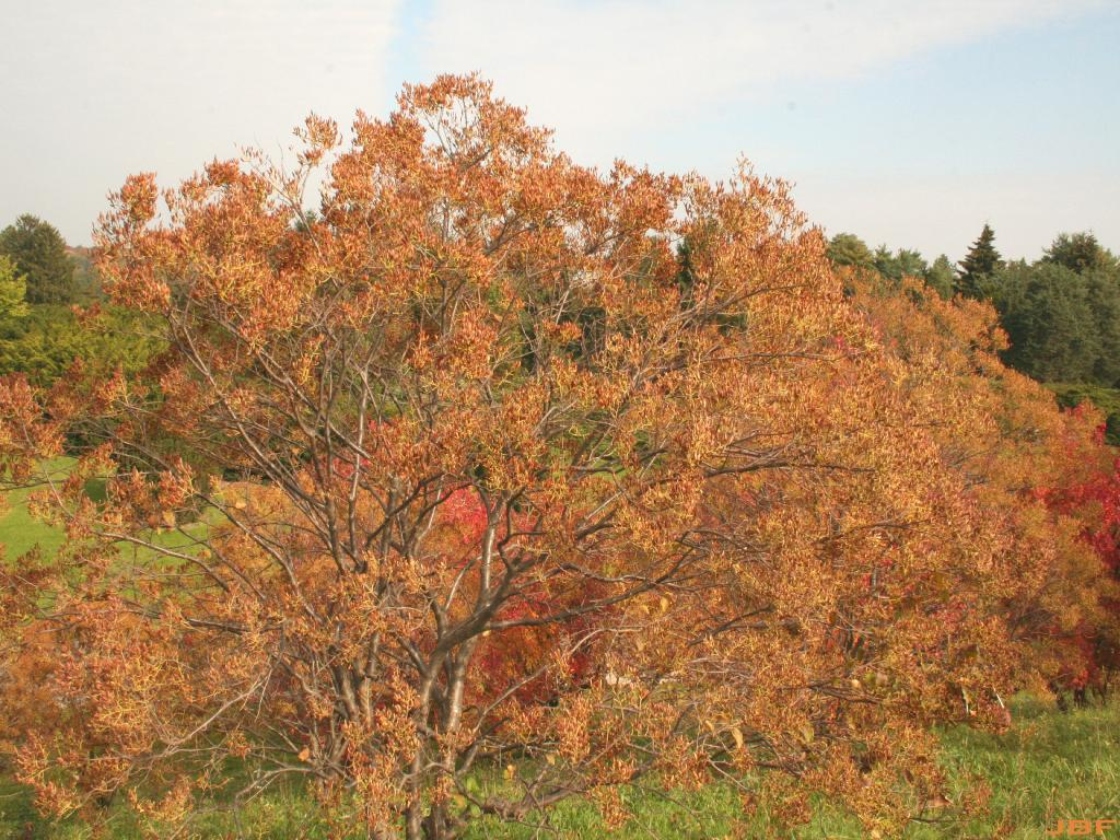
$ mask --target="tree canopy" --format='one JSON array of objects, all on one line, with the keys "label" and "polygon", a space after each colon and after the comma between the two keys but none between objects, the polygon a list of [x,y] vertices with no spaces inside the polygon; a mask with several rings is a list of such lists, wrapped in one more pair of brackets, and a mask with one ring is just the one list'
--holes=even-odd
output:
[{"label": "tree canopy", "polygon": [[873,271],[898,285],[904,277],[920,278],[943,297],[952,297],[956,276],[948,257],[941,255],[930,265],[917,250],[901,248],[893,252],[885,245],[881,245],[872,252],[863,240],[851,233],[839,233],[828,242],[827,255],[834,266],[859,271]]},{"label": "tree canopy", "polygon": [[66,244],[56,228],[32,215],[26,213],[0,232],[0,255],[8,255],[27,284],[26,297],[28,303],[67,303],[72,300],[74,291],[74,265],[66,251]]},{"label": "tree canopy", "polygon": [[1098,245],[1091,234],[1060,235],[1042,258],[1031,265],[1020,260],[997,273],[991,285],[992,296],[1012,344],[1005,354],[1006,362],[1042,381],[1120,387],[1120,268],[1110,253]]},{"label": "tree canopy", "polygon": [[827,253],[830,260],[837,265],[865,269],[874,267],[875,257],[865,242],[855,234],[847,233],[838,233],[830,240]]},{"label": "tree canopy", "polygon": [[1117,260],[1108,250],[1102,247],[1090,231],[1071,234],[1061,233],[1044,253],[1043,261],[1056,264],[1080,274],[1095,270],[1113,270],[1117,268]]},{"label": "tree canopy", "polygon": [[150,323],[136,312],[107,308],[95,317],[78,317],[68,306],[42,304],[25,308],[20,318],[0,319],[0,375],[21,374],[36,386],[50,386],[72,372],[110,374],[119,367],[124,374],[131,375],[143,369],[163,345],[159,336],[152,334]]}]

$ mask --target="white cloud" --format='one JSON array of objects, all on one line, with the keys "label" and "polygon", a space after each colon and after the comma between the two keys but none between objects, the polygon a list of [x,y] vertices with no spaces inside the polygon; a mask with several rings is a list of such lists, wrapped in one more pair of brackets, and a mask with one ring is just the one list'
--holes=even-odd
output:
[{"label": "white cloud", "polygon": [[629,132],[654,130],[689,114],[765,95],[782,81],[853,77],[938,46],[978,39],[1003,29],[1032,25],[1106,6],[1109,0],[841,0],[806,2],[775,0],[697,0],[690,2],[623,0],[573,2],[569,0],[436,0],[425,34],[424,69],[429,73],[480,70],[509,101],[530,107],[532,121],[556,128],[564,148],[601,164]]}]

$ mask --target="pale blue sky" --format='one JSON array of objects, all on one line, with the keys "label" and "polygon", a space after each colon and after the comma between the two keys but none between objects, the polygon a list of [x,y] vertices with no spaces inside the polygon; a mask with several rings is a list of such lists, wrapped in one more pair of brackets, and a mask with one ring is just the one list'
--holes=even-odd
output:
[{"label": "pale blue sky", "polygon": [[661,169],[726,177],[743,154],[764,173],[792,180],[798,204],[829,233],[851,230],[870,242],[959,258],[988,221],[1005,256],[1036,258],[1058,232],[1092,229],[1107,248],[1120,250],[1120,0],[660,0],[425,0],[41,0],[31,3],[2,0],[5,26],[0,61],[6,128],[0,136],[0,227],[29,211],[55,224],[72,244],[86,243],[106,197],[132,171],[154,171],[171,186],[213,157],[230,157],[247,143],[277,154],[290,142],[290,131],[311,109],[348,124],[356,108],[385,115],[402,81],[421,82],[441,72],[479,71],[494,81],[499,94],[529,110],[531,120],[555,128],[557,145],[581,162],[606,166],[615,156]]}]

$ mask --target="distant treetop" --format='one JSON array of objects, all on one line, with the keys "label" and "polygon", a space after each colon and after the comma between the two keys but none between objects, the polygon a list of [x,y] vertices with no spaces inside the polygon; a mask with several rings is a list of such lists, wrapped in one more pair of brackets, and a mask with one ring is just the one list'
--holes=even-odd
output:
[{"label": "distant treetop", "polygon": [[843,266],[851,266],[859,268],[874,268],[874,255],[864,241],[856,235],[851,233],[838,233],[830,240],[827,251],[828,258],[836,265]]},{"label": "distant treetop", "polygon": [[31,304],[50,303],[70,303],[74,296],[74,265],[67,252],[66,243],[55,227],[30,214],[23,214],[12,224],[0,231],[0,254],[10,257],[16,268],[16,273],[24,277],[26,284],[26,301]]},{"label": "distant treetop", "polygon": [[1106,249],[1101,246],[1092,232],[1081,232],[1072,234],[1061,233],[1044,253],[1043,261],[1060,265],[1080,274],[1096,269],[1107,269],[1116,267],[1117,259]]},{"label": "distant treetop", "polygon": [[994,232],[990,225],[986,223],[978,239],[974,242],[966,256],[959,264],[956,292],[968,298],[979,299],[985,297],[984,281],[991,277],[1003,264],[1002,257],[994,246]]}]

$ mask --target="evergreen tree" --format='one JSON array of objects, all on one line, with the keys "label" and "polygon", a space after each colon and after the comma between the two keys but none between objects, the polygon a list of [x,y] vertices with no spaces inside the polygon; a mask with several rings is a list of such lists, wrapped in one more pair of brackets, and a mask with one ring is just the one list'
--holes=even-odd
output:
[{"label": "evergreen tree", "polygon": [[1092,381],[1106,387],[1120,388],[1120,277],[1116,271],[1092,270],[1083,275],[1087,285],[1087,294],[1091,304],[1100,351],[1093,364]]},{"label": "evergreen tree", "polygon": [[1108,250],[1102,247],[1093,233],[1083,232],[1072,234],[1061,233],[1044,253],[1043,261],[1058,264],[1080,274],[1096,269],[1110,270],[1117,268],[1117,260]]},{"label": "evergreen tree", "polygon": [[987,282],[1003,263],[1001,256],[994,246],[994,233],[990,225],[986,223],[978,239],[974,242],[965,258],[960,262],[955,291],[963,296],[976,299],[987,297],[986,290]]},{"label": "evergreen tree", "polygon": [[830,240],[827,250],[827,256],[834,265],[841,266],[851,266],[857,268],[874,268],[874,256],[868,246],[860,237],[850,233],[839,233]]},{"label": "evergreen tree", "polygon": [[[47,388],[64,377],[77,359],[82,361],[85,370],[103,371],[107,375],[119,367],[128,376],[144,368],[155,355],[163,350],[165,345],[153,336],[151,324],[143,318],[111,307],[104,308],[99,318],[81,321],[68,306],[47,304],[27,307],[23,317],[0,317],[0,377],[20,372],[34,385]],[[3,306],[3,284],[0,282],[0,307]]]},{"label": "evergreen tree", "polygon": [[17,273],[14,265],[8,257],[0,255],[0,320],[10,317],[24,317],[28,312],[25,300],[26,286],[24,279]]},{"label": "evergreen tree", "polygon": [[947,299],[952,297],[954,290],[955,274],[951,260],[945,255],[941,253],[923,273],[923,278],[928,286],[935,290],[941,297]]},{"label": "evergreen tree", "polygon": [[1003,355],[1005,363],[1042,382],[1096,382],[1095,370],[1102,361],[1103,344],[1097,306],[1101,289],[1091,289],[1088,279],[1063,266],[1045,262],[1029,265],[1018,261],[1000,272],[1000,283],[994,301],[1011,344]]},{"label": "evergreen tree", "polygon": [[56,228],[32,215],[24,214],[0,233],[0,254],[10,257],[16,267],[16,272],[24,277],[26,284],[26,301],[31,304],[72,302],[74,294],[74,265],[66,250],[66,244]]},{"label": "evergreen tree", "polygon": [[895,252],[891,252],[886,245],[880,245],[873,254],[875,268],[884,278],[897,282],[904,277],[922,277],[927,268],[926,262],[918,251],[906,249],[899,249]]}]

